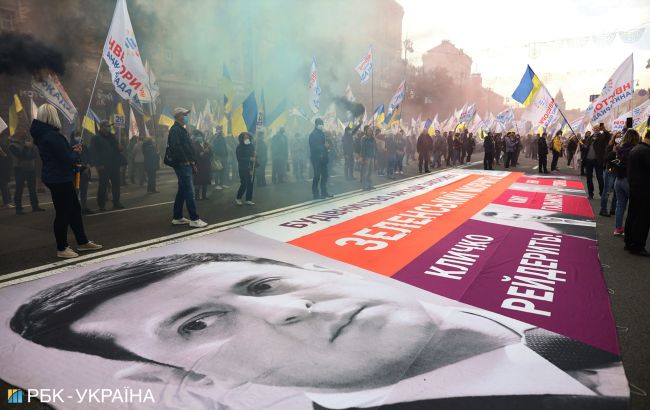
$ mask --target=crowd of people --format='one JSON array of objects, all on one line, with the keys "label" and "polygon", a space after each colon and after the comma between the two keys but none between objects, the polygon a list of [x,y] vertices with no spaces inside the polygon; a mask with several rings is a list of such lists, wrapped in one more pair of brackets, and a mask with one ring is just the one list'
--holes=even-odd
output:
[{"label": "crowd of people", "polygon": [[[497,164],[506,169],[519,166],[520,154],[537,161],[539,174],[548,174],[549,153],[551,158],[551,172],[558,172],[561,158],[566,158],[566,166],[577,168],[586,179],[589,198],[594,199],[596,177],[600,202],[600,217],[616,216],[614,236],[625,235],[626,249],[635,254],[646,256],[645,243],[649,221],[642,207],[650,204],[648,184],[639,175],[647,174],[648,164],[640,137],[633,129],[612,134],[601,124],[592,131],[564,136],[559,132],[552,136],[546,134],[521,136],[513,131],[504,134],[487,132],[481,141],[466,129],[458,132],[423,131],[418,135],[400,129],[388,130],[361,124],[349,124],[341,135],[324,129],[324,120],[316,119],[310,135],[295,134],[290,138],[283,127],[275,130],[267,144],[264,128],[253,134],[245,132],[237,136],[226,135],[219,125],[210,134],[188,126],[189,110],[179,107],[174,110],[175,123],[169,130],[166,149],[159,149],[152,137],[133,136],[128,142],[121,142],[111,131],[112,124],[106,120],[100,121],[96,135],[80,138],[79,132],[63,138],[70,152],[49,155],[50,141],[37,138],[40,122],[56,129],[57,119],[43,107],[43,120],[35,120],[30,130],[19,128],[11,139],[0,139],[0,187],[4,208],[14,208],[17,214],[24,215],[23,192],[26,184],[33,213],[43,211],[38,202],[37,187],[42,182],[50,189],[57,214],[55,225],[58,256],[63,257],[78,256],[69,247],[63,233],[70,225],[80,245],[92,246],[85,236],[79,215],[94,213],[88,202],[88,189],[94,170],[97,183],[97,209],[103,212],[110,197],[113,210],[124,209],[120,199],[121,186],[130,182],[146,189],[147,194],[155,194],[157,173],[163,163],[173,168],[178,180],[178,188],[172,213],[172,224],[203,228],[208,224],[200,219],[195,201],[207,200],[212,190],[221,191],[240,183],[234,199],[237,205],[253,205],[253,188],[267,185],[266,172],[270,162],[271,184],[289,183],[291,173],[296,181],[312,180],[312,195],[316,201],[334,196],[328,190],[329,176],[337,171],[334,166],[341,162],[345,181],[358,180],[361,190],[372,190],[376,177],[393,179],[402,174],[410,162],[417,163],[418,173],[429,173],[432,169],[470,163],[475,150],[483,150],[483,169],[492,171]],[[8,187],[11,172],[16,180],[13,202]],[[69,172],[59,169],[61,161],[75,163]],[[75,188],[59,189],[54,184],[74,182]],[[70,199],[70,189],[75,191],[75,200]],[[189,218],[182,216],[185,207]]]}]

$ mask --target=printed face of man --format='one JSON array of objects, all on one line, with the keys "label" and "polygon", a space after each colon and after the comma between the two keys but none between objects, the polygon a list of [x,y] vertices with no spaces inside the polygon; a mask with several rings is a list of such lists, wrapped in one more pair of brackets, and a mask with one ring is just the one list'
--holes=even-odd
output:
[{"label": "printed face of man", "polygon": [[322,388],[357,387],[370,383],[381,385],[396,382],[437,329],[433,320],[413,297],[397,289],[352,275],[249,262],[219,262],[198,266],[153,284],[106,301],[71,326],[74,331],[107,334],[112,336],[117,344],[143,357],[210,376],[271,385],[301,386]]}]

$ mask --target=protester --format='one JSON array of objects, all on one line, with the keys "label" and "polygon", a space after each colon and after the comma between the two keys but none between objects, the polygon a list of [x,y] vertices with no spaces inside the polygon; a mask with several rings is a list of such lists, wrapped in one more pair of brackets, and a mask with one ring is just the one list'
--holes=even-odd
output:
[{"label": "protester", "polygon": [[455,166],[461,161],[461,154],[462,142],[458,133],[455,133],[452,142],[452,165]]},{"label": "protester", "polygon": [[79,184],[79,198],[82,209],[82,215],[90,215],[95,213],[87,207],[88,190],[92,174],[91,168],[92,166],[92,162],[90,158],[90,147],[88,139],[81,140],[81,135],[79,131],[74,131],[71,135],[70,141],[74,144],[82,144],[82,149],[80,153]]},{"label": "protester", "polygon": [[[323,131],[324,124],[322,119],[318,118],[315,121],[315,126],[309,137],[310,157],[313,170],[312,193],[314,199],[325,199],[332,196],[328,192],[327,188],[328,174],[328,154],[325,135]],[[320,194],[319,192],[320,185]]]},{"label": "protester", "polygon": [[400,130],[395,137],[396,153],[396,174],[403,174],[403,165],[405,153],[405,144],[404,131]]},{"label": "protester", "polygon": [[[650,254],[645,248],[648,235],[650,228],[650,196],[650,164],[650,131],[647,130],[643,140],[632,149],[629,154],[627,164],[627,177],[629,185],[629,199],[628,212],[625,224],[625,248],[631,253],[635,255],[648,257]],[[628,130],[627,132],[637,132],[634,130]]]},{"label": "protester", "polygon": [[256,134],[255,139],[256,147],[255,145],[256,160],[258,165],[256,169],[255,180],[256,186],[263,187],[267,185],[266,176],[266,170],[268,159],[268,147],[265,140],[264,141],[265,134],[264,130],[259,129]]},{"label": "protester", "polygon": [[446,144],[446,139],[441,135],[439,130],[435,130],[433,141],[433,158],[432,167],[438,168],[442,167],[442,159],[447,149]]},{"label": "protester", "polygon": [[513,137],[512,133],[507,133],[505,137],[504,136],[505,153],[504,166],[506,169],[511,167],[511,166],[515,167],[515,150],[516,142]]},{"label": "protester", "polygon": [[[601,216],[608,217],[615,214],[617,199],[614,189],[614,185],[616,176],[615,165],[613,162],[616,158],[616,147],[615,142],[618,137],[620,142],[621,136],[620,132],[615,135],[615,137],[610,139],[609,143],[607,144],[605,156],[603,176],[603,191],[601,195],[600,208],[599,215]],[[612,199],[610,209],[608,213],[607,206],[610,191],[612,194]]]},{"label": "protester", "polygon": [[548,146],[546,138],[548,134],[544,133],[540,134],[537,141],[538,165],[538,173],[549,174],[547,167],[547,162]]},{"label": "protester", "polygon": [[572,161],[576,151],[578,147],[578,143],[580,136],[580,134],[577,135],[573,134],[569,137],[569,139],[567,143],[567,166],[571,166]]},{"label": "protester", "polygon": [[236,149],[236,155],[240,180],[240,186],[237,193],[235,201],[237,205],[243,205],[242,198],[246,193],[245,202],[248,205],[256,205],[252,200],[253,188],[253,178],[257,167],[255,147],[252,142],[252,136],[247,132],[243,132],[238,136],[239,143]]},{"label": "protester", "polygon": [[620,236],[624,234],[623,219],[628,202],[630,190],[629,183],[627,177],[628,161],[630,152],[639,142],[639,137],[638,133],[630,131],[626,132],[620,145],[616,151],[616,160],[613,162],[616,176],[614,184],[615,195],[617,199],[615,213],[615,229],[613,235]]},{"label": "protester", "polygon": [[131,140],[135,140],[135,144],[133,144],[130,154],[131,158],[131,163],[133,167],[133,173],[134,178],[131,179],[134,184],[136,180],[138,184],[141,188],[144,184],[145,178],[143,143],[143,139],[139,136],[136,135],[131,138]]},{"label": "protester", "polygon": [[603,175],[603,169],[606,147],[610,138],[610,134],[605,129],[604,124],[600,124],[595,129],[593,134],[590,134],[583,144],[582,153],[582,157],[585,169],[589,198],[593,200],[594,194],[593,174],[595,172],[599,190],[599,195],[602,195],[604,186]]},{"label": "protester", "polygon": [[395,174],[397,158],[397,148],[395,140],[395,136],[392,134],[388,134],[385,139],[385,143],[387,162],[386,176],[390,179],[395,179],[394,173]]},{"label": "protester", "polygon": [[10,144],[8,139],[1,135],[0,136],[0,190],[3,202],[1,209],[13,209],[14,207],[11,201],[11,197],[8,185],[9,185],[12,165],[12,160],[9,149]]},{"label": "protester", "polygon": [[80,256],[68,246],[67,237],[68,226],[73,231],[77,244],[77,251],[91,251],[101,249],[101,245],[94,243],[87,238],[83,225],[80,205],[74,183],[74,170],[80,160],[79,153],[83,147],[78,144],[71,148],[67,139],[60,132],[61,124],[55,107],[49,104],[43,104],[38,108],[36,118],[32,121],[30,132],[38,149],[42,163],[41,178],[50,191],[55,211],[54,228],[57,250],[57,258],[72,258]]},{"label": "protester", "polygon": [[484,170],[493,170],[494,153],[495,149],[493,137],[491,133],[488,133],[485,138],[483,143],[484,151],[484,158],[483,162],[484,166]]},{"label": "protester", "polygon": [[559,159],[562,154],[562,143],[561,139],[562,131],[558,130],[554,136],[551,141],[551,148],[552,158],[551,167],[551,171],[558,171],[558,163]]},{"label": "protester", "polygon": [[466,139],[465,138],[464,148],[466,155],[465,162],[469,163],[470,161],[471,163],[471,157],[475,147],[476,143],[473,133],[469,133]]},{"label": "protester", "polygon": [[195,200],[207,200],[207,187],[211,184],[212,176],[212,168],[213,153],[210,145],[206,140],[205,136],[201,131],[195,130],[192,135],[192,141],[196,162],[196,171],[194,187],[194,194]]},{"label": "protester", "polygon": [[117,139],[110,131],[110,123],[106,120],[101,120],[98,133],[92,139],[90,147],[92,163],[98,171],[98,180],[97,202],[100,211],[105,211],[107,189],[110,182],[112,193],[113,210],[117,210],[125,208],[120,202],[120,187],[121,183],[120,170],[120,166],[124,164],[125,159],[121,152]]},{"label": "protester", "polygon": [[159,167],[160,160],[158,151],[153,141],[152,137],[148,136],[144,138],[142,147],[144,162],[144,167],[147,177],[147,194],[159,193],[156,189],[156,173]]},{"label": "protester", "polygon": [[500,134],[498,134],[498,133],[494,135],[495,149],[495,161],[497,165],[500,165],[501,155],[503,148],[503,140]]},{"label": "protester", "polygon": [[297,181],[303,181],[305,178],[305,172],[307,165],[307,156],[306,149],[307,143],[304,138],[300,133],[295,133],[290,145],[291,151],[292,165],[294,176]]},{"label": "protester", "polygon": [[[175,123],[170,127],[165,158],[165,163],[174,168],[178,181],[178,188],[174,203],[172,225],[178,225],[189,224],[190,227],[199,228],[207,226],[207,223],[201,220],[197,211],[194,198],[193,175],[196,171],[196,156],[188,133],[184,126],[189,122],[188,114],[191,111],[182,107],[176,107],[173,112]],[[183,217],[183,207],[184,203],[190,216],[190,220]]]},{"label": "protester", "polygon": [[28,140],[28,134],[26,129],[19,127],[16,131],[14,138],[10,140],[9,150],[13,158],[13,166],[15,181],[15,189],[14,202],[16,214],[20,215],[24,213],[22,203],[23,190],[25,183],[27,184],[32,212],[45,211],[39,205],[36,189],[36,180],[35,161],[38,156],[38,150],[32,141]]},{"label": "protester", "polygon": [[429,163],[433,148],[433,141],[429,135],[427,130],[423,130],[419,136],[417,140],[418,165],[418,169],[419,173],[429,173]]},{"label": "protester", "polygon": [[226,184],[226,175],[228,171],[228,146],[223,131],[223,127],[220,125],[216,127],[216,132],[212,142],[213,161],[212,168],[214,174],[215,188],[217,190],[221,190],[228,187]]},{"label": "protester", "polygon": [[276,134],[272,137],[271,144],[272,172],[272,182],[275,184],[287,182],[287,172],[289,165],[288,161],[289,159],[289,149],[288,140],[283,127],[281,127]]},{"label": "protester", "polygon": [[349,125],[345,128],[344,133],[342,137],[341,143],[343,151],[344,163],[344,176],[346,180],[354,180],[354,136],[358,130],[361,125],[361,122],[354,127]]},{"label": "protester", "polygon": [[373,133],[372,127],[366,126],[364,129],[364,135],[361,140],[360,150],[361,166],[361,170],[360,177],[362,190],[367,191],[373,189],[372,182],[373,167],[376,155],[376,142]]}]

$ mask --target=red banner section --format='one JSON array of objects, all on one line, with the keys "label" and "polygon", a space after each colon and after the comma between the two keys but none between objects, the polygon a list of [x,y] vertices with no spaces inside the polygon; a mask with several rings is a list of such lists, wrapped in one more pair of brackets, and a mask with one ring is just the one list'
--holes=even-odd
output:
[{"label": "red banner section", "polygon": [[583,183],[579,181],[567,179],[553,178],[545,178],[530,176],[524,176],[520,178],[515,182],[534,185],[549,186],[560,188],[584,189]]},{"label": "red banner section", "polygon": [[493,202],[496,204],[505,205],[513,207],[522,208],[543,210],[558,213],[572,214],[592,218],[594,217],[591,207],[587,198],[578,196],[555,193],[533,192],[508,189]]},{"label": "red banner section", "polygon": [[497,198],[506,188],[520,177],[522,173],[512,173],[504,176],[480,175],[471,175],[462,180],[421,195],[291,241],[292,244],[344,262],[358,266],[387,276],[391,276]]}]

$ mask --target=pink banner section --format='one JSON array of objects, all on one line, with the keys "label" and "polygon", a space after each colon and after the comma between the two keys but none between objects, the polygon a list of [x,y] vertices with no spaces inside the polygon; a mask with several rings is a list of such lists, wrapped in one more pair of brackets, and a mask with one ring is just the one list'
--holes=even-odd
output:
[{"label": "pink banner section", "polygon": [[547,186],[551,186],[559,188],[584,189],[584,184],[580,181],[569,179],[557,178],[549,177],[549,178],[530,176],[523,176],[517,180],[517,183],[522,183],[534,185]]},{"label": "pink banner section", "polygon": [[577,237],[494,224],[473,220],[469,220],[397,273],[393,278],[446,297],[516,319],[572,338],[616,354],[619,350],[613,317],[609,307],[609,300],[598,257],[597,242]]},{"label": "pink banner section", "polygon": [[588,200],[586,197],[553,193],[536,192],[508,189],[494,201],[494,203],[513,207],[543,210],[559,213],[569,214],[592,218],[594,215]]}]

